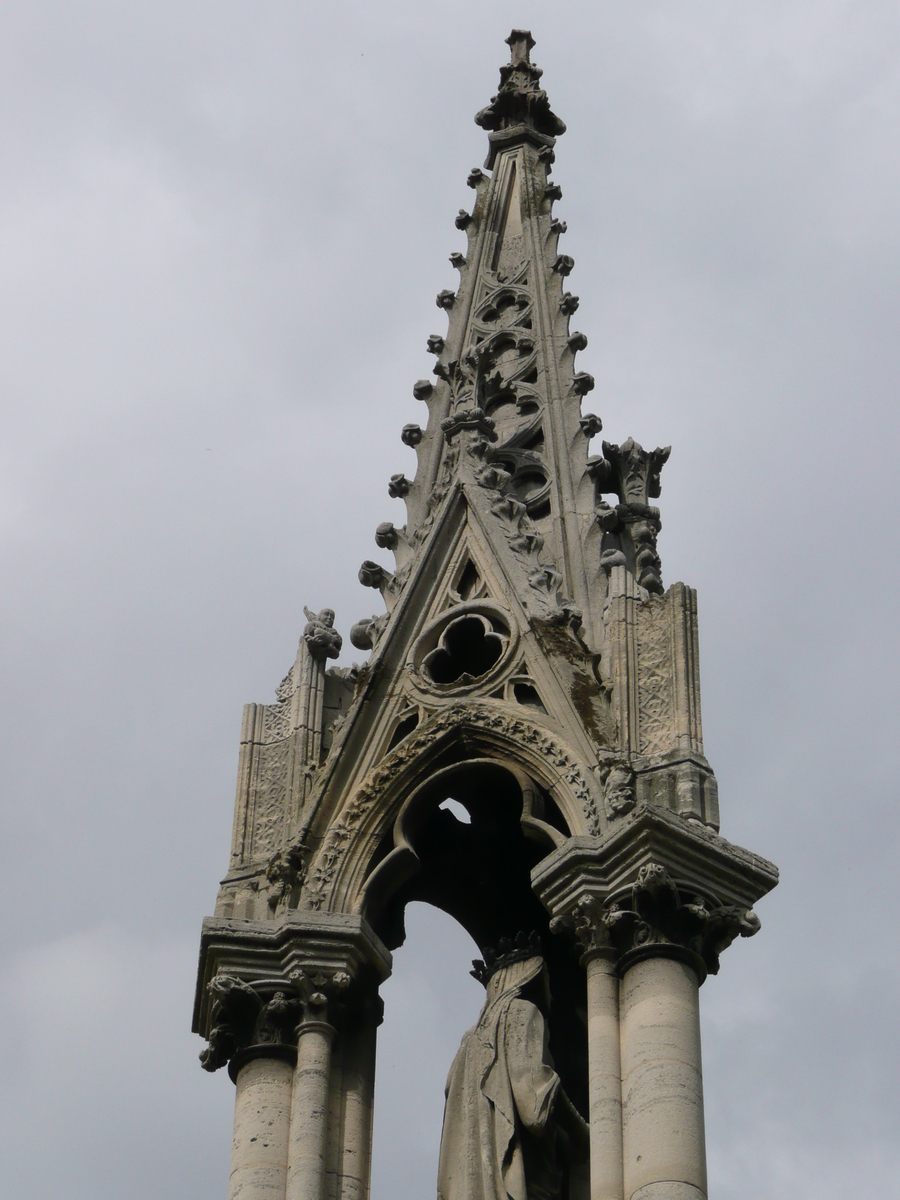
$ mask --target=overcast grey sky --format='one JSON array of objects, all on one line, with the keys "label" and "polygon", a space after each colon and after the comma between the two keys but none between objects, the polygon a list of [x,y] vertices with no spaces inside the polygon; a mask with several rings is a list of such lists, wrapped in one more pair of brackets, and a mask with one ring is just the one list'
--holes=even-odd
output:
[{"label": "overcast grey sky", "polygon": [[[898,688],[896,467],[900,362],[900,6],[881,0],[641,0],[634,2],[314,4],[306,0],[7,3],[0,6],[0,545],[2,549],[2,957],[0,961],[0,1200],[222,1200],[226,1191],[233,1085],[200,1069],[190,1020],[198,932],[227,863],[242,703],[269,700],[295,653],[304,604],[335,607],[342,634],[373,605],[355,577],[380,519],[402,520],[402,504],[387,497],[389,474],[415,467],[398,431],[419,416],[411,384],[430,370],[425,337],[446,327],[433,296],[456,280],[446,256],[465,241],[452,224],[486,144],[471,117],[494,93],[510,26],[531,26],[553,106],[568,124],[556,165],[586,351],[607,438],[674,446],[663,476],[661,552],[665,576],[699,588],[706,749],[720,780],[724,835],[778,862],[783,883],[760,907],[761,935],[730,950],[702,993],[711,1195],[717,1200],[824,1200],[900,1195]],[[433,1194],[444,1072],[479,1003],[464,933],[419,911],[384,994],[373,1200],[415,1200]]]}]

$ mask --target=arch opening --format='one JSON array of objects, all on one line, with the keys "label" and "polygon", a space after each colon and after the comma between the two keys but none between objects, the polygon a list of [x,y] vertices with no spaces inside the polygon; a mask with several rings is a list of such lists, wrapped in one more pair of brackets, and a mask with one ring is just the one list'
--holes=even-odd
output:
[{"label": "arch opening", "polygon": [[[439,771],[409,797],[375,857],[363,892],[362,913],[390,949],[401,947],[406,938],[405,913],[408,904],[425,903],[449,915],[469,934],[482,955],[504,938],[515,938],[519,932],[538,933],[549,977],[551,998],[550,1049],[567,1094],[585,1115],[588,1101],[586,993],[585,973],[572,943],[551,933],[548,914],[531,889],[530,872],[563,838],[546,817],[562,821],[548,797],[528,775],[509,763],[486,759],[464,761]],[[470,820],[461,820],[448,801],[461,808]]]}]

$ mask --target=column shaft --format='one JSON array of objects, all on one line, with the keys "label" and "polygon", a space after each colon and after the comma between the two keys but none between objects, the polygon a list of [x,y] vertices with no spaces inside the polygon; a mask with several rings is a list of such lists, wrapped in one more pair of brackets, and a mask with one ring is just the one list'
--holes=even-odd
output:
[{"label": "column shaft", "polygon": [[590,1200],[623,1200],[622,1143],[622,1102],[619,1015],[619,982],[611,955],[595,952],[586,956],[588,1015],[590,1132]]},{"label": "column shaft", "polygon": [[667,957],[651,957],[633,964],[625,973],[621,986],[621,1045],[623,1117],[624,1200],[706,1200],[707,1188],[700,1041],[698,977],[692,967]]},{"label": "column shaft", "polygon": [[375,1071],[376,1023],[366,1019],[348,1040],[345,1056],[342,1119],[342,1159],[339,1192],[339,1200],[368,1200],[371,1160]]},{"label": "column shaft", "polygon": [[327,1140],[330,1063],[334,1029],[323,1021],[309,1021],[298,1028],[298,1057],[293,1080],[287,1177],[287,1200],[322,1200],[324,1194],[325,1158]]},{"label": "column shaft", "polygon": [[244,1065],[238,1073],[236,1081],[234,1128],[228,1200],[285,1200],[291,1103],[292,1065],[280,1059],[256,1058]]}]

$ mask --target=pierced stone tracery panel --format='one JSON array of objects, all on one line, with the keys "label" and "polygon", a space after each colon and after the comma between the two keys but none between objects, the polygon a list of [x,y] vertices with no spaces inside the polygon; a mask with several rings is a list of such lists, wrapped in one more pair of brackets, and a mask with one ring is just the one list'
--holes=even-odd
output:
[{"label": "pierced stone tracery panel", "polygon": [[490,687],[499,673],[505,669],[516,638],[510,617],[490,602],[476,601],[453,607],[426,628],[413,647],[410,664],[414,681],[419,688],[442,694],[454,693],[474,687]]}]

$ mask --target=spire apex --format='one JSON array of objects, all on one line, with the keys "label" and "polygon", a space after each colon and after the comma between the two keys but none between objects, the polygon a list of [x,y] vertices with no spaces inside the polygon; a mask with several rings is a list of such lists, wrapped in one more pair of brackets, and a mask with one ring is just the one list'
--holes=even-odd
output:
[{"label": "spire apex", "polygon": [[505,41],[511,48],[510,65],[517,66],[524,63],[530,65],[530,51],[536,44],[529,30],[513,29]]},{"label": "spire apex", "polygon": [[530,31],[514,29],[505,41],[510,47],[510,62],[500,68],[500,88],[487,107],[481,110],[475,117],[476,124],[490,132],[508,129],[522,125],[546,137],[554,138],[565,132],[566,126],[551,110],[547,94],[538,85],[543,71],[530,61],[530,52],[535,44]]}]

